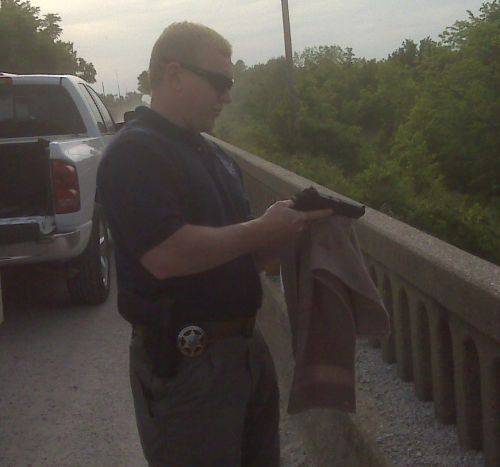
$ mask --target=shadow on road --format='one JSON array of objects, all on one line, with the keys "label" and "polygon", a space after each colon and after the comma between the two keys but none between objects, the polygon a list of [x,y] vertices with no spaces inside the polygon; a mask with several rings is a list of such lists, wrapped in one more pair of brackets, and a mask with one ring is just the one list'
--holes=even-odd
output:
[{"label": "shadow on road", "polygon": [[73,305],[66,287],[66,283],[62,273],[51,269],[38,266],[7,268],[2,270],[2,281],[4,312],[6,323],[28,319],[35,314],[40,318],[44,315],[48,315],[52,320],[59,315],[77,312],[83,308]]}]

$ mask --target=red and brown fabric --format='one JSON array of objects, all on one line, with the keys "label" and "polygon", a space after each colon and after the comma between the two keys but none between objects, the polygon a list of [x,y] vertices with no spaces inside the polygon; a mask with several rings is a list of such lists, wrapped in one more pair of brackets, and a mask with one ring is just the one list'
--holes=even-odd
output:
[{"label": "red and brown fabric", "polygon": [[310,230],[284,251],[282,258],[282,278],[292,334],[292,346],[295,359],[295,369],[288,407],[288,413],[295,413],[314,407],[326,407],[354,413],[356,407],[355,388],[355,347],[356,337],[378,337],[389,333],[389,319],[382,300],[369,274],[359,247],[351,219],[333,216],[314,223]]}]

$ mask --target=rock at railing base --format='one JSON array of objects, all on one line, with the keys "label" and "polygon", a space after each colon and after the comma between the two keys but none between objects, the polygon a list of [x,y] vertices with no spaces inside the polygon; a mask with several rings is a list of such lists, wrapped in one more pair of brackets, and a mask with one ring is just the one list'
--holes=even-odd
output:
[{"label": "rock at railing base", "polygon": [[[366,433],[371,429],[356,415],[352,415],[333,410],[314,409],[300,414],[289,416],[302,434],[307,457],[313,466],[361,466],[387,467],[392,464],[381,455],[374,443]],[[268,279],[264,279],[265,296],[263,306],[259,313],[258,324],[264,335],[272,353],[278,375],[280,386],[282,403],[286,408],[293,369],[293,363],[291,355],[289,325],[284,306],[284,302],[280,289]]]},{"label": "rock at railing base", "polygon": [[[465,450],[458,445],[455,427],[441,425],[435,421],[432,402],[419,402],[415,396],[413,384],[402,382],[397,376],[397,366],[384,364],[379,349],[374,349],[366,342],[359,342],[358,346],[357,369],[357,389],[358,409],[356,415],[344,414],[336,411],[316,409],[289,417],[302,435],[309,465],[316,467],[348,466],[430,465],[483,466],[485,459],[481,453]],[[282,404],[286,405],[294,366],[290,346],[290,329],[283,298],[280,288],[268,279],[264,279],[265,300],[259,315],[259,326],[263,332],[273,355],[280,383]]]}]

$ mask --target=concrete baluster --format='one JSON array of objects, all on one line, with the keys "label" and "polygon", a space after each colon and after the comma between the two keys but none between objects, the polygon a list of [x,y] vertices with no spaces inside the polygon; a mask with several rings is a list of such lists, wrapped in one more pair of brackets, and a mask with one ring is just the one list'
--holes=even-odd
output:
[{"label": "concrete baluster", "polygon": [[430,331],[432,370],[432,380],[434,407],[436,417],[442,424],[450,424],[455,423],[456,419],[455,402],[454,377],[453,349],[450,328],[447,319],[446,311],[439,306],[436,302],[428,306]]},{"label": "concrete baluster", "polygon": [[480,450],[482,446],[482,420],[480,365],[476,346],[471,336],[469,328],[458,319],[452,316],[450,322],[452,334],[455,383],[456,412],[457,416],[457,430],[460,444],[467,448]]},{"label": "concrete baluster", "polygon": [[415,293],[411,295],[410,302],[411,335],[413,364],[413,372],[415,391],[418,399],[425,401],[432,400],[432,392],[433,388],[432,383],[431,354],[430,332],[428,315],[426,307],[423,302],[419,300]]},{"label": "concrete baluster", "polygon": [[411,336],[410,323],[410,316],[408,298],[407,293],[403,285],[398,282],[394,290],[399,290],[398,299],[394,308],[394,328],[396,353],[397,369],[398,375],[402,380],[407,382],[413,379]]},{"label": "concrete baluster", "polygon": [[389,336],[383,339],[382,344],[382,357],[385,362],[391,364],[396,361],[395,346],[394,332],[393,311],[393,295],[391,283],[389,277],[385,275],[382,288],[383,292],[383,300],[389,315],[390,321],[391,331]]},{"label": "concrete baluster", "polygon": [[[379,282],[376,267],[372,265],[369,268],[370,275],[376,287],[379,289]],[[381,346],[381,340],[377,338],[370,338],[369,341],[370,345],[374,348],[380,348]],[[367,262],[367,266],[369,264],[368,260]]]},{"label": "concrete baluster", "polygon": [[0,272],[0,323],[1,325],[4,320],[3,303],[2,280],[1,273],[1,270]]},{"label": "concrete baluster", "polygon": [[[356,231],[364,254],[369,256],[370,273],[377,278],[377,286],[381,293],[391,320],[391,335],[382,341],[382,358],[388,363],[398,362],[398,372],[403,380],[410,380],[414,374],[416,392],[419,398],[428,399],[432,390],[436,418],[447,425],[456,421],[459,439],[462,445],[477,449],[483,446],[487,465],[499,465],[500,433],[500,370],[497,285],[498,267],[415,230],[393,219],[368,209],[367,214],[357,225]],[[313,182],[274,165],[251,154],[218,141],[235,159],[242,169],[253,211],[257,217],[276,199],[284,199]],[[486,348],[482,338],[490,339],[491,349]],[[421,307],[415,300],[414,294],[422,303]],[[433,381],[428,380],[430,367]]]},{"label": "concrete baluster", "polygon": [[483,448],[486,466],[500,466],[500,351],[498,345],[490,339],[482,335],[477,335],[476,340],[478,346],[481,372],[481,398],[483,410],[482,415]]}]

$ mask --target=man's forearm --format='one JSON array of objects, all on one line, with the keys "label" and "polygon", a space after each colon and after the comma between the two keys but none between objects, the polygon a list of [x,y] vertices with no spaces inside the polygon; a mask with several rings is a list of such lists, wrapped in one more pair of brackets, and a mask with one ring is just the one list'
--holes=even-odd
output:
[{"label": "man's forearm", "polygon": [[245,254],[250,253],[266,246],[268,240],[265,227],[258,219],[247,222],[218,228],[202,226],[186,225],[162,243],[145,254],[141,259],[143,266],[159,279],[183,276],[194,274],[219,266]]}]

